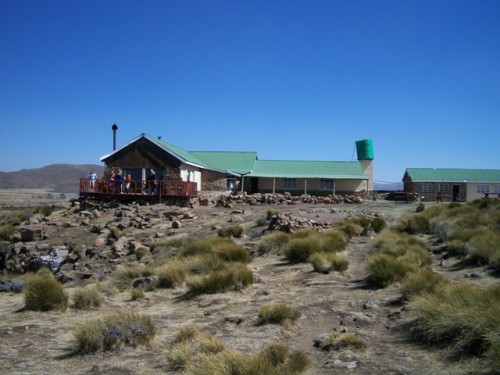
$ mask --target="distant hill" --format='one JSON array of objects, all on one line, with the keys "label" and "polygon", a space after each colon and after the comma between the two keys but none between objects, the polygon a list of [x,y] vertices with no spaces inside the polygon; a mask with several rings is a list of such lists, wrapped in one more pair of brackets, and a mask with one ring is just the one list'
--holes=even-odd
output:
[{"label": "distant hill", "polygon": [[79,194],[79,179],[86,177],[93,168],[99,177],[103,176],[104,167],[100,165],[88,164],[81,165],[63,164],[53,164],[41,168],[33,169],[24,169],[13,172],[0,172],[0,189],[50,189],[56,193]]},{"label": "distant hill", "polygon": [[379,182],[375,182],[374,185],[374,190],[377,191],[394,191],[403,190],[403,186],[404,187],[402,182],[385,183]]}]

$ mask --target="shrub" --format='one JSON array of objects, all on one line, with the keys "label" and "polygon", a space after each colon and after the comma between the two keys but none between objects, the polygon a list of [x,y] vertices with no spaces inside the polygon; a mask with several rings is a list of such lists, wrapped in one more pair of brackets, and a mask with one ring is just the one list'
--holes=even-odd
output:
[{"label": "shrub", "polygon": [[243,233],[243,229],[242,227],[238,225],[233,225],[235,226],[231,226],[224,228],[219,229],[217,233],[219,237],[222,237],[227,238],[233,236],[231,237],[241,238]]},{"label": "shrub", "polygon": [[376,239],[374,241],[370,250],[371,253],[380,253],[396,257],[402,257],[409,262],[409,264],[413,266],[428,265],[432,263],[432,259],[426,249],[424,244],[420,241],[405,233],[399,233],[392,231],[383,233]]},{"label": "shrub", "polygon": [[301,314],[295,309],[284,304],[278,303],[268,304],[262,306],[259,312],[257,323],[257,325],[272,324],[284,324],[288,320],[294,322],[299,318]]},{"label": "shrub", "polygon": [[279,215],[279,212],[277,210],[273,210],[269,209],[266,212],[266,219],[269,220],[274,216]]},{"label": "shrub", "polygon": [[79,310],[91,310],[89,309],[100,307],[104,299],[102,293],[94,287],[92,288],[76,288],[72,296],[73,302],[74,302],[73,307]]},{"label": "shrub", "polygon": [[49,270],[45,268],[43,268],[35,274],[26,276],[24,288],[24,294],[25,308],[28,310],[38,311],[65,310],[68,304],[68,299],[64,292],[62,284],[57,281]]},{"label": "shrub", "polygon": [[412,297],[426,293],[430,293],[435,291],[438,287],[446,282],[446,278],[439,274],[435,272],[429,267],[416,269],[416,270],[407,274],[403,280],[401,286],[401,291],[405,299],[408,299]]},{"label": "shrub", "polygon": [[187,266],[188,273],[196,275],[197,274],[206,274],[215,271],[224,269],[227,265],[225,263],[220,257],[213,253],[204,254],[182,258],[180,260]]},{"label": "shrub", "polygon": [[409,308],[413,315],[414,319],[411,325],[411,332],[413,336],[432,344],[443,344],[448,345],[454,350],[463,354],[485,356],[490,360],[498,364],[499,360],[494,353],[499,353],[500,345],[498,338],[498,327],[500,327],[500,316],[498,312],[500,300],[500,286],[496,285],[488,288],[481,288],[465,283],[449,284],[440,289],[440,293],[431,293],[418,296],[410,302]]},{"label": "shrub", "polygon": [[275,231],[262,237],[259,242],[257,249],[257,253],[260,255],[267,254],[265,253],[277,254],[281,253],[285,246],[288,242],[290,238],[289,235],[281,231]]},{"label": "shrub", "polygon": [[240,283],[242,288],[250,285],[253,281],[253,275],[251,270],[246,265],[238,263],[232,263],[223,269],[215,271],[203,276],[195,276],[187,279],[186,283],[189,289],[189,293],[197,295],[198,294],[213,294],[227,291],[233,287],[235,287]]},{"label": "shrub", "polygon": [[368,257],[367,262],[367,267],[369,274],[367,280],[370,284],[373,284],[379,287],[385,287],[393,283],[402,279],[413,267],[406,261],[400,258],[381,253],[382,254],[373,254]]},{"label": "shrub", "polygon": [[329,337],[329,343],[332,349],[337,350],[347,348],[358,349],[358,350],[366,348],[366,344],[359,338],[353,334],[347,333],[342,334],[337,332],[333,332]]},{"label": "shrub", "polygon": [[349,265],[349,261],[345,259],[340,258],[337,254],[331,253],[319,252],[311,255],[309,261],[313,267],[313,269],[317,272],[326,274],[333,270],[341,272],[346,271]]},{"label": "shrub", "polygon": [[341,225],[341,229],[347,236],[351,238],[353,237],[357,237],[362,235],[364,231],[363,227],[353,222],[346,222]]},{"label": "shrub", "polygon": [[150,317],[130,311],[119,311],[108,314],[102,318],[89,320],[80,324],[75,328],[74,333],[78,343],[77,351],[84,354],[105,351],[118,348],[123,344],[130,346],[135,346],[149,342],[155,337],[155,327]]}]

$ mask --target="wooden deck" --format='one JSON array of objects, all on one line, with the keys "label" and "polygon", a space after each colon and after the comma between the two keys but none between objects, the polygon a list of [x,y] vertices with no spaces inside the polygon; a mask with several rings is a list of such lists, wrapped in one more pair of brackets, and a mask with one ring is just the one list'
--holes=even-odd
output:
[{"label": "wooden deck", "polygon": [[139,199],[143,200],[156,201],[161,202],[162,200],[181,199],[187,199],[197,196],[197,184],[193,182],[177,181],[157,181],[154,186],[147,181],[135,180],[131,181],[129,185],[124,181],[120,183],[113,182],[105,179],[97,179],[92,187],[89,178],[80,179],[79,193],[81,197],[100,199],[114,199],[122,201]]}]

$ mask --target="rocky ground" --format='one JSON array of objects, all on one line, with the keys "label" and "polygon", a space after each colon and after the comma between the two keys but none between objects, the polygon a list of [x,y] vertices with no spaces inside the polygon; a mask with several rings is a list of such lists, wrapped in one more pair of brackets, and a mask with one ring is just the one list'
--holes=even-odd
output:
[{"label": "rocky ground", "polygon": [[[424,347],[409,340],[404,328],[410,314],[400,302],[397,286],[380,289],[368,288],[365,283],[364,259],[375,234],[354,239],[342,255],[351,262],[346,273],[319,274],[314,272],[309,264],[289,264],[279,255],[256,256],[250,265],[255,275],[255,284],[240,291],[200,296],[190,299],[181,299],[187,288],[159,289],[145,293],[145,299],[131,300],[129,292],[107,294],[103,306],[93,311],[80,311],[70,308],[63,312],[25,312],[22,293],[0,293],[0,360],[4,374],[138,374],[177,373],[169,369],[165,353],[178,329],[191,324],[210,331],[230,349],[252,354],[272,341],[281,340],[293,348],[304,351],[314,364],[308,374],[480,374],[479,361],[471,360],[458,362],[449,360],[445,350]],[[287,215],[297,225],[321,225],[327,227],[350,215],[381,215],[390,226],[401,214],[415,211],[416,205],[378,200],[357,204],[342,204],[242,205],[235,207],[200,206],[195,208],[184,208],[162,205],[145,206],[89,207],[85,209],[64,205],[47,219],[34,216],[14,245],[18,257],[7,266],[14,268],[27,267],[33,258],[50,253],[67,257],[57,276],[64,281],[68,296],[77,287],[93,282],[108,285],[111,273],[121,264],[139,264],[133,253],[134,248],[173,238],[216,235],[218,228],[238,224],[244,228],[244,237],[236,240],[252,253],[267,226],[261,225],[269,209]],[[118,309],[131,310],[150,315],[158,331],[152,344],[133,348],[125,346],[115,351],[82,356],[73,353],[76,343],[72,330],[78,322]],[[255,325],[260,306],[271,302],[281,302],[299,309],[301,317],[295,325]],[[322,350],[313,344],[335,330],[355,334],[367,344],[366,350]],[[480,269],[455,270],[450,264],[443,264],[436,255],[434,266],[435,270],[457,280],[467,277],[473,282],[489,282],[488,276]],[[126,236],[111,244],[106,241],[107,234],[112,227],[120,228]],[[432,238],[421,238],[428,242],[431,251]],[[148,255],[140,261],[148,262]]]}]

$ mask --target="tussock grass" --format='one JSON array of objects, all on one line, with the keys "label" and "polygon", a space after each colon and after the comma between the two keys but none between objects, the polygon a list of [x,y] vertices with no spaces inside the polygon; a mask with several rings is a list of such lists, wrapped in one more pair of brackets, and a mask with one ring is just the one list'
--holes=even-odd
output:
[{"label": "tussock grass", "polygon": [[89,288],[76,288],[73,293],[72,297],[73,301],[73,308],[80,310],[89,310],[93,308],[97,308],[101,306],[104,300],[102,293],[95,287]]},{"label": "tussock grass", "polygon": [[24,295],[25,308],[28,310],[37,311],[64,310],[68,307],[68,298],[64,292],[64,289],[61,283],[57,281],[49,270],[45,268],[41,268],[36,274],[32,274],[25,276]]},{"label": "tussock grass", "polygon": [[13,235],[17,232],[17,230],[14,226],[14,225],[10,223],[5,223],[7,224],[0,225],[0,240],[10,241],[11,240]]},{"label": "tussock grass", "polygon": [[181,284],[185,279],[187,275],[187,266],[185,262],[175,260],[168,263],[163,266],[155,268],[153,272],[158,277],[157,284],[156,283],[157,288],[174,288]]},{"label": "tussock grass", "polygon": [[412,265],[402,259],[383,253],[378,254],[373,254],[368,257],[367,262],[367,269],[369,273],[367,279],[368,283],[378,286],[383,288],[397,281],[402,280],[407,273],[412,270]]},{"label": "tussock grass", "polygon": [[288,260],[292,263],[308,262],[308,260],[314,253],[321,252],[333,253],[343,251],[347,246],[347,241],[343,232],[336,228],[330,229],[324,232],[317,232],[312,229],[306,228],[308,229],[302,229],[293,234],[290,239],[283,248],[283,253]]},{"label": "tussock grass", "polygon": [[182,248],[180,255],[184,257],[196,255],[207,254],[211,252],[214,246],[217,241],[225,241],[226,239],[216,237],[212,237],[200,239],[196,239],[189,237],[185,242]]},{"label": "tussock grass", "polygon": [[106,351],[119,348],[122,345],[135,346],[149,342],[155,337],[155,327],[150,317],[146,315],[140,314],[130,311],[119,311],[110,313],[101,318],[92,319],[77,325],[73,333],[78,343],[77,351],[82,354],[93,353],[100,351]]},{"label": "tussock grass", "polygon": [[144,290],[141,288],[132,288],[130,291],[131,300],[135,301],[136,300],[144,298]]},{"label": "tussock grass", "polygon": [[184,243],[184,240],[180,239],[172,239],[172,240],[157,242],[153,243],[150,247],[150,251],[151,253],[159,256],[164,255],[170,255],[177,254],[180,250]]},{"label": "tussock grass", "polygon": [[263,305],[260,309],[257,321],[257,325],[274,324],[283,324],[287,321],[295,322],[301,316],[300,312],[293,308],[281,303],[274,303]]},{"label": "tussock grass", "polygon": [[430,293],[440,290],[438,289],[447,283],[447,279],[443,276],[435,272],[429,267],[423,267],[407,274],[402,281],[400,289],[404,298],[407,299],[426,293]]},{"label": "tussock grass", "polygon": [[280,254],[290,239],[290,237],[288,234],[281,231],[275,231],[262,237],[258,243],[257,252],[259,255],[268,254],[266,253],[275,254]]},{"label": "tussock grass", "polygon": [[309,261],[313,267],[314,271],[325,274],[329,273],[331,271],[336,271],[343,272],[347,270],[349,265],[349,261],[345,259],[340,258],[336,253],[332,253],[318,252],[320,253],[315,253],[310,256]]},{"label": "tussock grass", "polygon": [[227,242],[218,243],[214,249],[214,253],[218,255],[223,261],[228,262],[232,262],[251,263],[251,257],[249,253],[240,245],[231,241]]},{"label": "tussock grass", "polygon": [[426,234],[430,233],[430,222],[427,216],[423,213],[416,213],[412,214],[406,215],[400,218],[395,225],[394,228],[397,231],[406,233],[410,234],[414,234],[421,233]]},{"label": "tussock grass", "polygon": [[220,341],[213,337],[210,333],[201,331],[194,327],[187,327],[177,334],[171,347],[166,354],[171,370],[184,370],[187,374],[199,375],[284,375],[301,374],[311,366],[311,362],[303,352],[291,350],[286,344],[279,342],[273,342],[254,355],[239,353],[227,350]]},{"label": "tussock grass", "polygon": [[143,266],[138,267],[124,266],[120,266],[111,274],[111,281],[112,285],[116,287],[121,291],[128,290],[131,286],[133,280],[140,277],[144,277],[153,275],[153,270],[151,267]]},{"label": "tussock grass", "polygon": [[498,354],[500,350],[499,332],[500,322],[500,286],[496,285],[488,288],[481,288],[465,283],[444,285],[438,293],[427,293],[416,297],[410,302],[409,307],[414,317],[411,332],[413,336],[431,344],[448,345],[457,353],[468,355],[484,356],[491,362],[498,365],[500,361]]},{"label": "tussock grass", "polygon": [[189,290],[189,293],[197,295],[200,294],[213,294],[227,291],[233,288],[242,288],[250,285],[253,281],[253,273],[245,264],[237,263],[232,263],[227,265],[224,269],[214,271],[202,276],[197,276],[191,277],[186,280],[186,284]]},{"label": "tussock grass", "polygon": [[141,260],[143,258],[148,254],[148,249],[146,247],[140,246],[142,247],[137,248],[134,252],[137,260]]},{"label": "tussock grass", "polygon": [[359,350],[366,349],[367,345],[358,337],[352,334],[348,333],[344,333],[332,332],[329,337],[329,345],[332,349],[337,350],[348,348]]},{"label": "tussock grass", "polygon": [[479,235],[476,235],[471,238],[470,239],[465,246],[466,252],[469,256],[472,261],[483,264],[495,264],[495,260],[500,256],[500,231],[497,233],[491,232],[483,233]]},{"label": "tussock grass", "polygon": [[243,229],[241,226],[237,225],[233,225],[233,226],[226,227],[224,228],[220,228],[217,232],[218,236],[221,237],[228,238],[230,237],[241,238],[243,234]]}]

